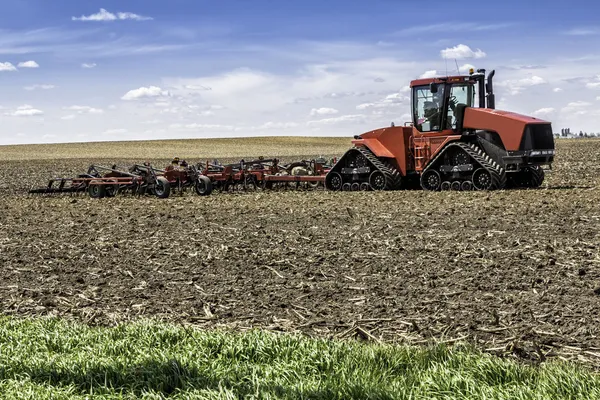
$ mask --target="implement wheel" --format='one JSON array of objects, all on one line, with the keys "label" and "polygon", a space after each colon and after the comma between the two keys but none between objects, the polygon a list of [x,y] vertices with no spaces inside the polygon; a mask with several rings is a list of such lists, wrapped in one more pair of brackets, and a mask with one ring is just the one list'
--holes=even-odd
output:
[{"label": "implement wheel", "polygon": [[93,184],[93,182],[89,185],[88,189],[88,193],[91,198],[104,198],[106,194],[104,185],[97,184]]},{"label": "implement wheel", "polygon": [[211,194],[213,187],[211,180],[206,176],[200,176],[197,181],[195,185],[195,189],[196,193],[200,196],[206,196]]},{"label": "implement wheel", "polygon": [[167,198],[169,197],[171,188],[170,183],[166,178],[162,177],[158,177],[156,182],[154,191],[155,195],[159,198]]}]

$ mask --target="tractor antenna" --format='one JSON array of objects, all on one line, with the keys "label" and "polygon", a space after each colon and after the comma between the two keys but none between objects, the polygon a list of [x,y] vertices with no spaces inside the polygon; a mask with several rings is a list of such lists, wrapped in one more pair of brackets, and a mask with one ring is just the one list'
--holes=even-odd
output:
[{"label": "tractor antenna", "polygon": [[458,64],[456,58],[455,61],[457,70],[457,74],[460,75],[460,72]]},{"label": "tractor antenna", "polygon": [[447,57],[444,57],[445,61],[446,75],[447,78],[448,76],[448,72],[447,61]]}]

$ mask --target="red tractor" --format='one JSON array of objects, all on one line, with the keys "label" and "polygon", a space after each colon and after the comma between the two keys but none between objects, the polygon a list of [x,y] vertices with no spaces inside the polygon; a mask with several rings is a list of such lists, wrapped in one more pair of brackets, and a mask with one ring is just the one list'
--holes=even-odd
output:
[{"label": "red tractor", "polygon": [[492,81],[495,71],[491,71],[486,80],[485,70],[480,69],[476,72],[471,69],[468,75],[414,80],[410,83],[412,102],[412,122],[398,127],[394,126],[378,129],[354,137],[353,147],[342,156],[326,176],[325,185],[328,190],[393,190],[416,187],[431,191],[444,190],[496,190],[512,187],[539,187],[544,179],[544,166],[551,168],[555,153],[554,138],[550,122],[512,112],[496,110]]}]

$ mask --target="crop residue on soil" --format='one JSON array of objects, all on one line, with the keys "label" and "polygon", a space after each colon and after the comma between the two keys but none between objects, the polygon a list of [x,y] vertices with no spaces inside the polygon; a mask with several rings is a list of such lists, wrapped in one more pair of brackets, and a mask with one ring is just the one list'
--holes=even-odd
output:
[{"label": "crop residue on soil", "polygon": [[1,162],[0,264],[2,268],[0,294],[4,314],[69,316],[93,323],[107,324],[138,317],[158,317],[210,327],[225,326],[241,329],[256,327],[286,331],[298,330],[311,335],[345,337],[358,336],[371,340],[410,342],[468,340],[486,350],[537,360],[556,356],[600,360],[598,311],[600,303],[600,169],[597,158],[600,141],[558,141],[558,158],[542,189],[483,193],[469,192],[428,193],[417,191],[395,192],[271,192],[198,197],[190,193],[168,199],[120,197],[97,201],[84,197],[28,197],[21,191],[50,177],[81,171],[88,166],[81,161]]}]

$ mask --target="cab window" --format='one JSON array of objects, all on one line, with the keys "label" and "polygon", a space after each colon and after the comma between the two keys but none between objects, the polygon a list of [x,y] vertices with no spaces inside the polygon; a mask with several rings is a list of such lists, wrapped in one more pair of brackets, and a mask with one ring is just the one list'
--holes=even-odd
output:
[{"label": "cab window", "polygon": [[476,94],[475,85],[471,84],[464,84],[458,85],[454,84],[451,88],[450,96],[448,104],[448,115],[447,119],[449,127],[453,129],[457,128],[456,127],[456,106],[460,104],[464,104],[470,107],[472,107],[475,102],[475,98]]},{"label": "cab window", "polygon": [[429,85],[419,86],[413,88],[413,96],[414,124],[417,129],[422,132],[441,131],[440,127],[442,112],[445,85],[439,85],[436,93],[431,92]]}]

